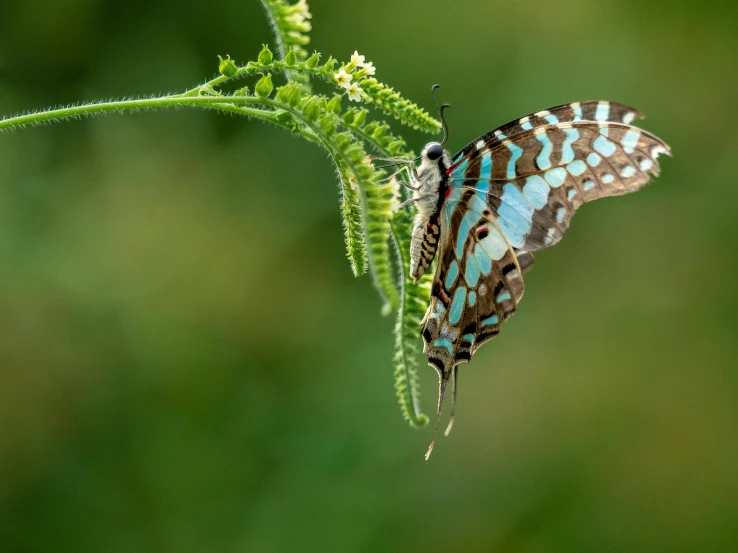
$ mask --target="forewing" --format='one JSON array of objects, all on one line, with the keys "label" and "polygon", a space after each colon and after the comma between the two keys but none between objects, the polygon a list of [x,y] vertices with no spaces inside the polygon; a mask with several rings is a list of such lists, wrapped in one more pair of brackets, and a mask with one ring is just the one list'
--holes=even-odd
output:
[{"label": "forewing", "polygon": [[[637,113],[634,109],[608,102],[587,102],[554,108],[520,119],[486,135],[457,154],[448,172],[452,187],[470,188],[486,194],[489,207],[512,246],[523,251],[534,251],[553,245],[561,239],[578,207],[594,199],[625,194],[639,189],[659,173],[658,155],[669,152],[668,146],[656,136],[625,123],[636,117]],[[599,117],[596,121],[577,120],[584,116]]]},{"label": "forewing", "polygon": [[429,362],[446,379],[457,364],[468,361],[479,346],[498,334],[501,326],[514,312],[524,290],[521,270],[511,246],[493,219],[484,194],[469,190],[455,189],[447,197],[441,212],[441,241],[429,308],[424,319],[422,333]]}]

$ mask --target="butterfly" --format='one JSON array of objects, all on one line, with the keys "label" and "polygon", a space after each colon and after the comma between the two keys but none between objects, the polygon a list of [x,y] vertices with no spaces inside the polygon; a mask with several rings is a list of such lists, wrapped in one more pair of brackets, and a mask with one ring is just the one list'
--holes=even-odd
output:
[{"label": "butterfly", "polygon": [[417,209],[411,240],[411,277],[417,282],[437,257],[429,307],[422,322],[422,337],[428,362],[439,374],[438,408],[434,434],[425,459],[433,450],[448,383],[452,381],[453,393],[451,414],[446,436],[453,427],[459,363],[469,362],[480,346],[499,334],[502,324],[514,313],[524,291],[523,274],[533,265],[533,252],[558,244],[578,207],[593,200],[637,191],[659,173],[658,155],[670,154],[670,148],[659,138],[630,124],[641,116],[637,110],[613,101],[586,101],[557,106],[524,117],[485,134],[452,156],[444,147],[449,135],[443,112],[445,105],[438,110],[444,129],[444,141],[427,143],[422,152],[419,165],[411,170],[413,195],[406,203],[414,203]]}]

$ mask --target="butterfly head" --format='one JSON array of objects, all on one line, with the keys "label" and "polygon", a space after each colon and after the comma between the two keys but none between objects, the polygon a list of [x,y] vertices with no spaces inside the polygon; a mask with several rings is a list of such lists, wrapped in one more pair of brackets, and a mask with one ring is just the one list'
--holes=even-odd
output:
[{"label": "butterfly head", "polygon": [[431,161],[435,161],[439,159],[443,155],[444,151],[443,144],[436,142],[431,142],[424,148],[423,155]]},{"label": "butterfly head", "polygon": [[450,153],[444,149],[443,144],[438,142],[429,142],[423,149],[421,153],[421,162],[418,168],[418,173],[421,178],[421,185],[427,192],[436,191],[447,169],[452,163]]}]

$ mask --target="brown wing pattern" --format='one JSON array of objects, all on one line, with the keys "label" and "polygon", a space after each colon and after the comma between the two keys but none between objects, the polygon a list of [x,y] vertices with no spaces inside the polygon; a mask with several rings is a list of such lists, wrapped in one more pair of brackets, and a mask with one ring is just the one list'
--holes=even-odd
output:
[{"label": "brown wing pattern", "polygon": [[[443,238],[439,248],[439,259],[433,283],[430,305],[422,323],[423,328],[424,350],[428,357],[428,362],[439,372],[439,417],[442,408],[447,382],[454,376],[454,397],[457,365],[469,361],[478,347],[498,334],[502,325],[514,312],[524,290],[522,271],[514,251],[493,218],[484,195],[471,190],[460,190],[460,198],[441,210],[441,234]],[[528,266],[532,263],[532,256],[526,255]],[[449,428],[453,423],[453,412]]]},{"label": "brown wing pattern", "polygon": [[[659,174],[658,155],[670,152],[668,146],[655,135],[627,124],[607,121],[567,121],[551,123],[529,129],[523,128],[535,121],[557,118],[546,111],[505,126],[510,131],[509,135],[497,130],[476,142],[476,147],[463,154],[463,149],[448,172],[455,186],[473,188],[487,193],[489,206],[510,243],[518,250],[533,251],[554,245],[561,239],[578,207],[594,199],[625,194],[637,190]],[[618,104],[616,109],[610,108],[607,114],[628,120],[636,111]],[[602,101],[594,111],[603,115]],[[592,111],[592,106],[577,108],[583,112]],[[561,106],[559,116],[568,111]]]},{"label": "brown wing pattern", "polygon": [[[439,214],[440,234],[437,265],[429,308],[422,322],[424,347],[429,362],[439,373],[438,417],[443,405],[446,387],[452,376],[455,401],[458,364],[469,361],[479,347],[499,333],[501,326],[515,311],[524,291],[522,273],[533,265],[533,251],[548,247],[560,241],[578,207],[594,199],[624,194],[637,190],[659,173],[658,155],[670,153],[669,147],[659,138],[629,124],[641,115],[634,109],[614,102],[594,101],[562,105],[527,116],[503,126],[469,144],[456,155],[448,172],[448,188]],[[447,434],[453,424],[453,408]],[[431,454],[436,433],[426,456]]]}]

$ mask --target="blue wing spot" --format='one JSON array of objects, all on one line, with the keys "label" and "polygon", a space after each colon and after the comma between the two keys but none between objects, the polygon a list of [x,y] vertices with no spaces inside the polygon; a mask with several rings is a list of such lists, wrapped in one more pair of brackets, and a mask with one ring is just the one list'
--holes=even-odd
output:
[{"label": "blue wing spot", "polygon": [[515,178],[517,174],[516,171],[516,163],[518,159],[522,156],[523,149],[511,142],[508,142],[506,145],[512,154],[507,167],[507,177],[510,179]]},{"label": "blue wing spot", "polygon": [[475,338],[473,334],[465,334],[464,336],[463,334],[463,339],[473,344],[475,340]]},{"label": "blue wing spot", "polygon": [[461,286],[456,289],[449,312],[449,322],[452,324],[456,324],[460,319],[466,299],[466,287]]},{"label": "blue wing spot", "polygon": [[583,183],[583,189],[584,191],[588,191],[594,188],[595,187],[595,183],[591,180],[588,180]]},{"label": "blue wing spot", "polygon": [[615,144],[603,136],[598,136],[594,143],[594,147],[596,151],[605,156],[608,157],[614,153],[616,149]]},{"label": "blue wing spot", "polygon": [[462,258],[464,246],[468,237],[471,228],[480,220],[480,216],[475,211],[467,210],[463,217],[458,229],[456,248],[456,257],[460,259]]},{"label": "blue wing spot", "polygon": [[520,125],[523,130],[531,130],[533,127],[531,123],[530,122],[527,122]]},{"label": "blue wing spot", "polygon": [[499,322],[499,318],[496,314],[482,321],[482,324],[486,326],[487,325],[491,325],[498,324]]},{"label": "blue wing spot", "polygon": [[490,273],[492,265],[490,256],[486,252],[482,247],[480,243],[476,243],[474,251],[474,255],[478,266],[482,274],[486,275]]},{"label": "blue wing spot", "polygon": [[450,341],[446,339],[438,339],[433,342],[433,346],[440,347],[444,347],[448,350],[449,354],[453,354],[453,349]]},{"label": "blue wing spot", "polygon": [[470,229],[470,227],[466,220],[466,217],[464,217],[461,222],[458,229],[456,248],[455,249],[457,258],[461,259],[464,245],[468,236]]},{"label": "blue wing spot", "polygon": [[582,119],[582,110],[581,105],[580,107],[574,108],[573,111],[575,116],[574,116],[573,120],[574,122],[581,121]]},{"label": "blue wing spot", "polygon": [[644,159],[640,162],[640,166],[641,170],[646,171],[652,167],[653,166],[653,162],[649,159]]},{"label": "blue wing spot", "polygon": [[577,190],[573,188],[568,191],[567,198],[570,201],[576,196],[577,192]]},{"label": "blue wing spot", "polygon": [[468,302],[470,307],[474,307],[474,306],[476,302],[476,292],[474,291],[470,291],[468,295]]},{"label": "blue wing spot", "polygon": [[504,218],[500,217],[497,221],[500,227],[505,235],[507,239],[513,247],[522,247],[526,241],[520,231]]},{"label": "blue wing spot", "polygon": [[451,175],[451,179],[460,181],[463,180],[466,171],[468,166],[468,160],[464,159],[452,172]]},{"label": "blue wing spot", "polygon": [[439,319],[443,317],[446,312],[446,308],[441,301],[436,301],[434,304],[433,311],[431,315],[432,318]]},{"label": "blue wing spot", "polygon": [[[479,242],[479,244],[487,255],[492,259],[497,260],[501,259],[504,256],[508,249],[507,243],[504,238],[496,228],[490,228],[487,236]],[[483,267],[480,263],[480,269]]]},{"label": "blue wing spot", "polygon": [[567,211],[565,208],[559,208],[556,215],[556,219],[558,223],[562,223]]},{"label": "blue wing spot", "polygon": [[537,175],[533,175],[527,178],[526,183],[523,189],[523,194],[530,203],[537,209],[542,209],[547,203],[550,187],[543,178]]},{"label": "blue wing spot", "polygon": [[608,102],[599,102],[595,115],[595,120],[600,121],[606,121],[609,119],[610,105]]},{"label": "blue wing spot", "polygon": [[531,229],[534,207],[518,189],[515,185],[508,183],[504,187],[500,205],[498,209],[498,213],[500,220],[504,219],[514,228],[521,237],[528,233]]},{"label": "blue wing spot", "polygon": [[595,167],[601,162],[602,158],[597,154],[593,152],[589,154],[587,158],[587,162],[590,166]]},{"label": "blue wing spot", "polygon": [[557,187],[561,186],[564,182],[566,178],[566,173],[565,169],[558,167],[560,168],[555,168],[548,171],[544,174],[546,180],[551,187]]},{"label": "blue wing spot", "polygon": [[497,302],[500,303],[507,300],[511,299],[511,294],[507,291],[500,293],[497,297]]},{"label": "blue wing spot", "polygon": [[567,170],[574,176],[578,176],[584,173],[587,168],[584,162],[580,160],[577,160],[572,162],[567,166]]},{"label": "blue wing spot", "polygon": [[629,130],[624,136],[621,143],[624,148],[631,148],[631,149],[636,147],[641,134],[639,131]]},{"label": "blue wing spot", "polygon": [[469,204],[470,209],[480,214],[484,212],[485,208],[487,207],[486,196],[486,191],[482,191],[471,197]]},{"label": "blue wing spot", "polygon": [[579,137],[579,131],[575,129],[566,129],[567,138],[565,140],[562,147],[562,152],[561,163],[565,164],[574,161],[575,155],[572,145]]},{"label": "blue wing spot", "polygon": [[603,183],[608,184],[613,182],[614,180],[614,176],[611,174],[604,174],[601,179]]},{"label": "blue wing spot", "polygon": [[487,151],[482,158],[482,161],[480,170],[480,174],[479,178],[482,180],[489,180],[491,176],[492,163],[492,159],[491,155],[489,151]]},{"label": "blue wing spot", "polygon": [[622,169],[621,174],[624,177],[631,177],[636,174],[636,170],[635,167],[628,165]]},{"label": "blue wing spot", "polygon": [[607,137],[609,136],[609,127],[601,127],[599,131],[600,135]]},{"label": "blue wing spot", "polygon": [[455,282],[459,273],[457,261],[455,259],[450,265],[447,273],[445,281],[445,285],[446,289],[450,290]]},{"label": "blue wing spot", "polygon": [[550,124],[557,124],[559,121],[557,117],[554,115],[550,114],[544,117],[544,119]]},{"label": "blue wing spot", "polygon": [[[471,287],[476,287],[480,274],[479,266],[477,264],[473,256],[468,256],[466,260],[465,277],[466,283]],[[470,305],[474,305],[471,301],[471,292],[470,295]]]},{"label": "blue wing spot", "polygon": [[553,147],[551,141],[548,136],[544,133],[537,133],[536,138],[544,145],[536,160],[538,167],[544,170],[550,168],[551,166],[550,156],[552,152]]}]

